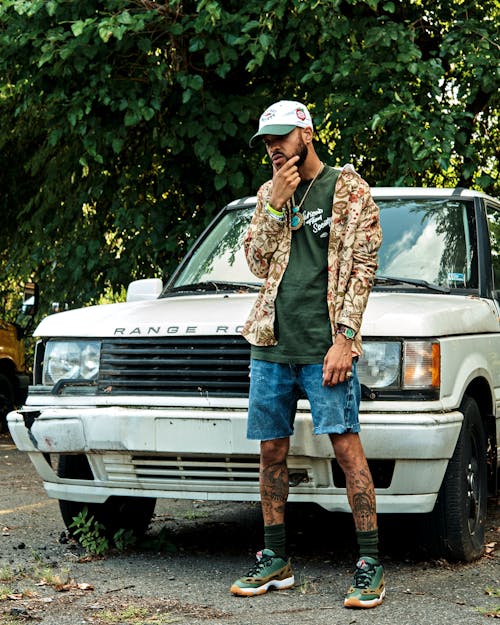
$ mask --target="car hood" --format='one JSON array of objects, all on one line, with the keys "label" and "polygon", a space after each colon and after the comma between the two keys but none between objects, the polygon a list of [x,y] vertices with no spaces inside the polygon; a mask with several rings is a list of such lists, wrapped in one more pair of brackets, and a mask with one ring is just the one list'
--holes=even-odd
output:
[{"label": "car hood", "polygon": [[495,332],[499,332],[499,322],[498,313],[492,301],[473,296],[442,295],[434,294],[382,293],[371,293],[363,321],[362,330],[363,336],[387,336],[426,337]]},{"label": "car hood", "polygon": [[255,294],[223,293],[225,294],[205,294],[169,296],[161,299],[94,306],[54,314],[47,317],[41,322],[34,332],[35,336],[96,337],[154,336],[234,334],[239,333],[255,299]]},{"label": "car hood", "polygon": [[[224,294],[180,295],[155,300],[94,306],[53,314],[45,318],[36,329],[33,335],[41,337],[126,337],[239,334],[255,299],[255,294],[226,293]],[[469,296],[440,295],[434,294],[383,293],[373,292],[370,297],[362,327],[362,335],[366,337],[399,336],[424,337],[474,333],[499,332],[498,312],[491,301]]]}]

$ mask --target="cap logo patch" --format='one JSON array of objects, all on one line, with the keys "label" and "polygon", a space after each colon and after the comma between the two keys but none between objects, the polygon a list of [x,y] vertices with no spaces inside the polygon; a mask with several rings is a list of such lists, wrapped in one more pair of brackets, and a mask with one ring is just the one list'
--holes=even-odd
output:
[{"label": "cap logo patch", "polygon": [[269,109],[263,113],[261,117],[262,122],[263,121],[267,121],[275,117],[276,116],[276,112],[275,109]]},{"label": "cap logo patch", "polygon": [[306,119],[306,115],[303,109],[297,108],[296,110],[296,114],[297,118],[303,121]]}]

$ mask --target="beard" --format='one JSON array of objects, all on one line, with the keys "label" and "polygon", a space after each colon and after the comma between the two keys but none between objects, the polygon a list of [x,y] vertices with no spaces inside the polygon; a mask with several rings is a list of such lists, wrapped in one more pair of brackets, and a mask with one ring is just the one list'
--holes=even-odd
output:
[{"label": "beard", "polygon": [[304,163],[308,155],[308,150],[306,145],[301,139],[301,143],[296,154],[297,155],[299,156],[299,159],[295,164],[298,168],[302,166]]},{"label": "beard", "polygon": [[[307,146],[301,138],[298,145],[296,149],[295,153],[290,154],[289,156],[284,152],[280,150],[269,154],[274,162],[275,157],[282,157],[283,161],[287,161],[295,156],[299,156],[299,160],[294,164],[298,167],[302,166],[307,158],[308,154],[308,150]],[[274,165],[279,169],[283,166],[284,162],[282,162],[281,165]]]}]

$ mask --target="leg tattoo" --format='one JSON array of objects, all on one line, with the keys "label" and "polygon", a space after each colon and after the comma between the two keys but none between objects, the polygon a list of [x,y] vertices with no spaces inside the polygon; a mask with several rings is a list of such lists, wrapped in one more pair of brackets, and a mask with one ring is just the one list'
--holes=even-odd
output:
[{"label": "leg tattoo", "polygon": [[288,471],[286,462],[278,462],[261,468],[260,475],[260,486],[262,509],[265,525],[271,525],[284,523],[285,507],[288,497],[289,484],[288,483]]},{"label": "leg tattoo", "polygon": [[368,531],[377,528],[376,511],[376,504],[375,495],[372,478],[367,466],[366,469],[358,472],[346,474],[347,486],[347,493],[351,506],[355,524],[357,530],[362,531]]}]

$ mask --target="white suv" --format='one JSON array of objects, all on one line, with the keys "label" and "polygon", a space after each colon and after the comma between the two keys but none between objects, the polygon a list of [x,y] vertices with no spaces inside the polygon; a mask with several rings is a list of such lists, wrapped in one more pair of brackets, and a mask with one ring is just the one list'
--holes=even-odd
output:
[{"label": "white suv", "polygon": [[[260,284],[247,267],[240,244],[257,200],[248,197],[226,206],[197,242],[165,287],[156,278],[130,284],[126,303],[89,307],[48,316],[38,325],[34,378],[25,407],[9,414],[9,429],[18,448],[29,453],[49,495],[58,499],[67,526],[85,505],[110,529],[131,528],[138,532],[146,530],[158,497],[245,501],[258,499],[259,443],[246,440],[249,346],[240,334]],[[376,188],[371,191],[380,208],[384,239],[379,258],[379,268],[362,327],[364,350],[358,369],[362,385],[361,436],[374,479],[379,513],[423,513],[431,530],[422,539],[436,555],[469,561],[482,553],[488,493],[496,492],[500,430],[500,257],[500,202],[481,193],[454,189]],[[349,511],[344,482],[327,437],[313,436],[308,401],[301,399],[289,456],[290,502],[315,502],[331,511]]]}]

